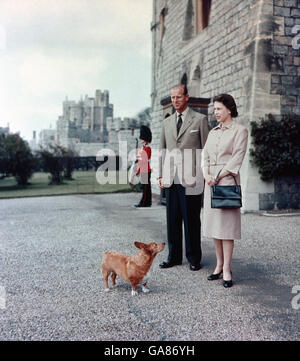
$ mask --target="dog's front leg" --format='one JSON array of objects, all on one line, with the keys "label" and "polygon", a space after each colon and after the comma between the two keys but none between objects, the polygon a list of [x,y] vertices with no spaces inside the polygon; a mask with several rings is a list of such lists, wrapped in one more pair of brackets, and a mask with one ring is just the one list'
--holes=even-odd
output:
[{"label": "dog's front leg", "polygon": [[115,287],[116,283],[116,280],[115,282],[117,274],[114,272],[112,272],[112,277],[111,275],[112,283],[112,287]]},{"label": "dog's front leg", "polygon": [[138,283],[132,282],[131,285],[132,283],[132,288],[131,295],[134,296],[138,295],[137,288]]},{"label": "dog's front leg", "polygon": [[146,281],[142,283],[142,292],[147,293],[151,292],[150,291],[149,288],[146,287],[147,283],[147,281]]},{"label": "dog's front leg", "polygon": [[147,274],[145,276],[142,282],[142,290],[144,293],[148,293],[150,292],[149,288],[146,287],[147,284],[149,280],[151,272],[151,270],[149,270]]}]

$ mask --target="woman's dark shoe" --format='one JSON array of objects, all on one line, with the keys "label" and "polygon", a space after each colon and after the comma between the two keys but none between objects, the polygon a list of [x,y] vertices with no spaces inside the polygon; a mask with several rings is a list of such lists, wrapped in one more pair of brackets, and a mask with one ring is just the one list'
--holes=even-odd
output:
[{"label": "woman's dark shoe", "polygon": [[225,288],[229,288],[233,286],[233,284],[232,280],[226,281],[227,280],[223,280],[223,285]]},{"label": "woman's dark shoe", "polygon": [[[230,280],[223,280],[223,285],[225,288],[229,288],[233,286],[233,282],[232,279]],[[232,277],[232,272],[230,272],[231,274]]]},{"label": "woman's dark shoe", "polygon": [[209,281],[216,280],[220,278],[220,276],[223,272],[222,271],[216,274],[212,274],[207,277],[207,278]]}]

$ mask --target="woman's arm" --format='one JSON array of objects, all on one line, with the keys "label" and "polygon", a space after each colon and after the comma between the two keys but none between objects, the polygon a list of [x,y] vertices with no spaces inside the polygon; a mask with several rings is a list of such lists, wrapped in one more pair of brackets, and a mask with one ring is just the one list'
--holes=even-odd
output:
[{"label": "woman's arm", "polygon": [[222,172],[222,177],[224,177],[225,171],[235,176],[238,174],[244,158],[246,152],[248,139],[248,130],[244,127],[243,127],[236,136],[236,140],[234,138],[233,149],[231,157],[225,166]]},{"label": "woman's arm", "polygon": [[201,165],[204,178],[208,185],[210,185],[210,186],[215,184],[215,178],[209,173],[209,169],[210,163],[209,154],[206,149],[206,147],[204,147],[202,152],[202,156]]},{"label": "woman's arm", "polygon": [[222,170],[219,175],[217,179],[217,182],[221,179],[225,177],[230,174],[233,174],[225,169],[222,169]]},{"label": "woman's arm", "polygon": [[243,161],[246,151],[247,147],[248,135],[248,130],[244,127],[241,132],[237,135],[237,137],[234,142],[232,155],[231,157],[220,173],[217,182],[228,175],[231,175],[236,176],[238,173]]}]

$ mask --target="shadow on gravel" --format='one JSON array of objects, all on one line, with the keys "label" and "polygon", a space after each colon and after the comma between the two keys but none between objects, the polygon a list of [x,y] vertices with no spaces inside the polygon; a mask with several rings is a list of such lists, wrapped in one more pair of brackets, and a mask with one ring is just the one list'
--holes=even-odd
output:
[{"label": "shadow on gravel", "polygon": [[300,312],[292,308],[292,300],[295,295],[291,293],[294,285],[279,284],[280,276],[277,283],[273,278],[280,274],[280,269],[270,269],[269,265],[253,264],[245,264],[239,263],[239,260],[233,261],[234,269],[236,269],[236,277],[233,275],[236,285],[241,286],[239,294],[246,299],[249,304],[257,304],[259,308],[267,311],[265,316],[261,314],[256,317],[262,322],[263,322],[265,318],[270,319],[270,312],[274,321],[274,330],[280,330],[283,335],[291,335],[291,339],[299,339],[300,335],[300,331],[299,327],[300,321]]}]

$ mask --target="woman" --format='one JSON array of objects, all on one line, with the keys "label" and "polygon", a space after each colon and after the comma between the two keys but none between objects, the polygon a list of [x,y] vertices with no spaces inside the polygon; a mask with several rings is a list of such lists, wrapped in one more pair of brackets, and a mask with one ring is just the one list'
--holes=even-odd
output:
[{"label": "woman", "polygon": [[[209,134],[203,150],[202,167],[205,181],[204,200],[203,231],[204,237],[213,237],[216,253],[217,264],[214,271],[208,278],[208,280],[217,280],[223,272],[223,286],[227,288],[233,286],[231,268],[231,262],[234,244],[234,240],[241,239],[241,218],[240,209],[211,209],[211,186],[216,184],[221,185],[234,185],[234,176],[238,185],[240,182],[240,178],[239,171],[241,166],[247,149],[248,131],[244,126],[232,120],[239,115],[238,114],[234,98],[228,94],[222,94],[213,98],[214,108],[214,113],[219,125],[212,129]],[[220,172],[217,180],[216,178],[220,170]]]}]

